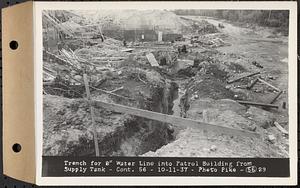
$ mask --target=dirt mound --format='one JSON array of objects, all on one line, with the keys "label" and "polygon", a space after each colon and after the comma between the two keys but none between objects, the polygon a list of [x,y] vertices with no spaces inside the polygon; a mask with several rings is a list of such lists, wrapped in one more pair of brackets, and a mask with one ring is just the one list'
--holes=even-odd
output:
[{"label": "dirt mound", "polygon": [[[272,122],[272,118],[265,115],[270,113],[260,109],[258,113],[252,113],[254,109],[247,109],[243,106],[232,100],[226,100],[198,99],[192,103],[187,113],[187,117],[198,120],[207,122],[213,124],[230,127],[238,129],[243,129],[260,133],[262,138],[252,138],[240,136],[232,136],[210,132],[192,129],[181,130],[176,136],[176,140],[170,144],[166,145],[154,152],[148,152],[142,156],[179,157],[287,157],[288,155],[287,138],[282,136],[280,131],[272,127],[266,129],[257,124],[262,118],[266,121]],[[275,143],[270,143],[268,140],[268,134],[276,135],[276,139]],[[251,112],[252,118],[246,115]],[[283,144],[287,147],[282,147]]]},{"label": "dirt mound", "polygon": [[226,136],[222,136],[211,133],[194,130],[190,129],[187,129],[182,131],[177,135],[177,139],[173,142],[169,144],[162,147],[155,152],[148,152],[141,156],[154,157],[235,157],[239,158],[272,157],[288,157],[287,149],[287,140],[282,141],[286,147],[286,148],[282,148],[278,145],[269,144],[267,140],[258,140],[247,138],[234,137]]},{"label": "dirt mound", "polygon": [[[43,154],[47,156],[90,156],[94,155],[94,150],[91,117],[88,103],[84,102],[83,99],[70,99],[60,96],[44,95],[44,137]],[[96,127],[101,155],[105,156],[110,155],[117,156],[121,155],[134,156],[150,151],[154,151],[164,145],[168,143],[173,139],[171,126],[164,123],[117,113],[104,109],[95,109],[96,123]],[[91,95],[92,99],[121,104],[167,114],[172,114],[173,101],[177,90],[177,85],[169,80],[163,78],[157,71],[138,68],[133,69],[132,64],[128,66],[117,67],[121,72],[118,77],[112,77],[101,84],[101,89],[109,91],[117,89],[114,93],[118,95],[134,99],[135,100],[131,100],[111,95],[104,94],[100,91],[91,88]]]}]

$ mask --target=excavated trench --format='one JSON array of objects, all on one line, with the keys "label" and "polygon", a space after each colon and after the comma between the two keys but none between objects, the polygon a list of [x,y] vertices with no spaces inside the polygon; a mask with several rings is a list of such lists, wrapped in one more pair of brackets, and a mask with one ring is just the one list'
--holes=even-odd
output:
[{"label": "excavated trench", "polygon": [[[99,142],[100,152],[101,156],[136,156],[141,155],[150,151],[155,151],[158,149],[174,140],[173,134],[174,130],[170,124],[162,122],[139,117],[134,117],[132,116],[124,122],[124,126],[118,127],[118,129],[111,134],[109,134]],[[147,110],[149,110],[166,114],[173,114],[173,102],[177,96],[178,91],[178,87],[176,83],[172,82],[164,88],[158,87],[152,90],[152,97],[148,104]]]},{"label": "excavated trench", "polygon": [[[122,114],[99,108],[95,110],[97,119],[96,124],[99,144],[100,156],[138,156],[151,151],[155,151],[174,140],[173,134],[174,130],[170,124],[130,115]],[[91,130],[92,126],[88,104],[81,103],[76,99],[72,99],[64,98],[60,96],[49,95],[44,97],[44,112],[45,116],[44,121],[44,156],[56,155],[61,156],[95,156],[94,142]],[[139,99],[137,107],[165,114],[173,114],[173,102],[178,94],[178,85],[173,82],[168,82],[163,85],[151,87],[149,97]]]}]

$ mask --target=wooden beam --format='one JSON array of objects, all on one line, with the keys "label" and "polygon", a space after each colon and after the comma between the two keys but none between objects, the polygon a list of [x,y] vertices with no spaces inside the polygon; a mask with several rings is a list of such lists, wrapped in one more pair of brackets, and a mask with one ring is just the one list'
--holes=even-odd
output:
[{"label": "wooden beam", "polygon": [[274,124],[283,134],[288,135],[288,131],[285,130],[279,123],[275,121]]},{"label": "wooden beam", "polygon": [[[107,94],[121,98],[129,100],[133,100],[135,99],[131,98],[120,95],[113,93],[110,92],[105,90],[101,89],[91,86],[89,87],[98,91],[100,91]],[[83,82],[72,77],[70,77],[71,79],[79,83],[84,84]]]},{"label": "wooden beam", "polygon": [[259,78],[258,79],[259,81],[267,85],[275,90],[279,92],[282,91],[280,89],[265,81]]},{"label": "wooden beam", "polygon": [[259,74],[260,74],[260,72],[257,72],[253,73],[246,75],[240,77],[235,79],[231,80],[228,81],[229,84],[240,80],[244,78],[253,76]]},{"label": "wooden beam", "polygon": [[152,67],[156,67],[159,66],[158,62],[157,61],[152,53],[150,53],[146,55],[147,58],[149,63],[150,63]]},{"label": "wooden beam", "polygon": [[248,88],[247,89],[251,90],[250,89],[258,82],[258,79],[256,79],[246,87]]},{"label": "wooden beam", "polygon": [[281,91],[275,95],[274,98],[271,99],[270,104],[273,104],[277,99],[283,92],[284,91]]},{"label": "wooden beam", "polygon": [[263,106],[262,107],[278,108],[280,108],[276,105],[271,104],[261,103],[255,102],[247,101],[236,100],[238,103],[246,105]]},{"label": "wooden beam", "polygon": [[94,108],[91,104],[91,99],[89,87],[88,82],[87,76],[88,75],[84,74],[83,75],[85,86],[87,97],[88,100],[90,104],[90,110],[92,122],[93,131],[93,135],[95,148],[95,152],[97,157],[100,156],[99,150],[98,139],[97,133],[95,125],[96,125],[95,120]]},{"label": "wooden beam", "polygon": [[259,133],[252,132],[245,130],[228,127],[206,123],[195,120],[169,115],[151,111],[140,109],[135,108],[116,104],[92,100],[92,105],[98,108],[104,108],[117,112],[124,113],[149,119],[163,122],[168,123],[182,127],[189,128],[206,130],[216,132],[232,135],[244,135],[250,137],[260,137]]}]

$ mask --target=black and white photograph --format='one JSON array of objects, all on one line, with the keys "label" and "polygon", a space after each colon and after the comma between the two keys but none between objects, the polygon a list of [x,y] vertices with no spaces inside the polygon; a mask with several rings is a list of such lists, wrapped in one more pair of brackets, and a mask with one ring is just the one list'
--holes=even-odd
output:
[{"label": "black and white photograph", "polygon": [[157,157],[247,157],[270,158],[289,158],[288,132],[289,128],[288,106],[288,54],[289,10],[212,10],[190,9],[158,10],[129,10],[43,10],[42,15],[43,39],[43,156],[134,156]]}]

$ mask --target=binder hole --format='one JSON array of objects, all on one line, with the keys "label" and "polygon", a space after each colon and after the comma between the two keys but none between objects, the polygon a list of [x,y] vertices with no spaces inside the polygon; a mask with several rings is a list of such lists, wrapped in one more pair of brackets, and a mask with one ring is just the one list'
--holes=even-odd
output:
[{"label": "binder hole", "polygon": [[9,45],[12,50],[16,50],[18,47],[18,42],[13,40],[14,41],[11,41]]},{"label": "binder hole", "polygon": [[15,153],[17,153],[21,151],[21,145],[17,143],[15,143],[12,148]]}]

